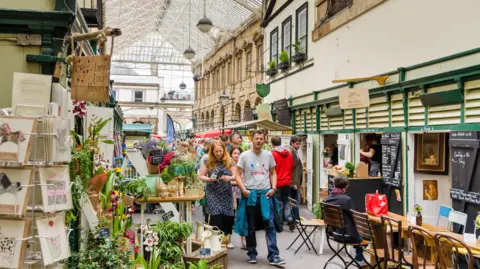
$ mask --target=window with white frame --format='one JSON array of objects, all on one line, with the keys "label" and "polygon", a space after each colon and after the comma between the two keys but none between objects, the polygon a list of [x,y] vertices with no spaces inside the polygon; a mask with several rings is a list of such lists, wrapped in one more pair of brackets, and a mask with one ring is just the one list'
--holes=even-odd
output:
[{"label": "window with white frame", "polygon": [[300,42],[300,46],[302,50],[306,55],[307,53],[308,37],[307,31],[308,33],[308,3],[306,3],[300,7],[296,12],[296,40]]},{"label": "window with white frame", "polygon": [[142,102],[144,101],[143,97],[144,99],[144,91],[134,91],[134,102]]},{"label": "window with white frame", "polygon": [[270,39],[270,61],[274,60],[273,61],[277,64],[278,64],[278,28],[277,28],[271,32]]},{"label": "window with white frame", "polygon": [[285,50],[290,58],[291,55],[292,38],[291,29],[292,24],[291,21],[292,21],[291,16],[285,20],[282,24],[282,51]]}]

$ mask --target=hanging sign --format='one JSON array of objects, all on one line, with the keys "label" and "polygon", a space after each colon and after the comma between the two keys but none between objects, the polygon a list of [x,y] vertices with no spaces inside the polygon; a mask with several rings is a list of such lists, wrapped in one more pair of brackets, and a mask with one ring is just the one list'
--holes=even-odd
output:
[{"label": "hanging sign", "polygon": [[339,99],[340,107],[341,109],[345,109],[362,108],[369,107],[370,103],[369,96],[369,91],[368,89],[356,88],[345,88],[339,90]]},{"label": "hanging sign", "polygon": [[272,118],[270,109],[270,105],[268,104],[260,104],[256,106],[256,110],[258,115],[258,119],[261,120],[265,120],[263,119],[270,120],[271,122]]},{"label": "hanging sign", "polygon": [[280,124],[287,126],[291,126],[291,119],[290,108],[289,108],[287,99],[281,99],[274,102],[274,106],[277,116],[277,118]]},{"label": "hanging sign", "polygon": [[72,99],[81,101],[100,102],[109,102],[110,65],[110,55],[99,55],[97,56],[89,56],[75,57],[75,58],[72,70],[71,91]]}]

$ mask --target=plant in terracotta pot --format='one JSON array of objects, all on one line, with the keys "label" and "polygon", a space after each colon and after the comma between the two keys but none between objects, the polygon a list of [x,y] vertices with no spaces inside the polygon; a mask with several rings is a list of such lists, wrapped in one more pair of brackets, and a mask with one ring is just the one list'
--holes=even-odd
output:
[{"label": "plant in terracotta pot", "polygon": [[423,222],[423,219],[421,214],[423,209],[422,209],[421,205],[417,204],[415,204],[413,208],[413,210],[416,214],[417,212],[416,219],[416,225],[421,226],[422,226]]},{"label": "plant in terracotta pot", "polygon": [[278,73],[278,68],[277,70],[276,62],[273,60],[271,60],[268,65],[269,65],[269,69],[266,72],[266,73],[268,76],[273,77]]},{"label": "plant in terracotta pot", "polygon": [[280,62],[278,66],[282,71],[282,72],[286,72],[290,67],[290,60],[288,54],[286,50],[283,50],[281,53],[279,58]]}]

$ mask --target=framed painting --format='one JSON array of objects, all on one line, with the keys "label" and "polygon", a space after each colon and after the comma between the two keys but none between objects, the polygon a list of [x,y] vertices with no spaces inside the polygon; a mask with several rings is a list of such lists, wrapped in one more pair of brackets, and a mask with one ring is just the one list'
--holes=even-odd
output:
[{"label": "framed painting", "polygon": [[33,174],[34,176],[33,168],[10,168],[2,167],[0,170],[0,214],[24,216],[30,199],[31,187],[23,187],[31,184],[33,180]]},{"label": "framed painting", "polygon": [[438,184],[437,180],[424,180],[423,183],[423,200],[438,200]]},{"label": "framed painting", "polygon": [[50,265],[62,260],[64,260],[70,257],[70,248],[67,236],[67,232],[65,224],[65,213],[63,212],[50,217],[40,218],[36,220],[36,223],[43,257],[44,265]]},{"label": "framed painting", "polygon": [[0,116],[0,161],[5,161],[25,163],[29,161],[33,140],[31,134],[35,132],[37,128],[37,119],[35,118],[8,116]]},{"label": "framed painting", "polygon": [[[57,166],[55,167],[44,167],[38,168],[38,172],[39,178],[41,185],[41,203],[43,207],[44,212],[55,212],[59,211],[68,210],[72,208],[72,201],[70,183],[69,166]],[[40,203],[37,199],[36,204]]]},{"label": "framed painting", "polygon": [[448,166],[447,157],[448,153],[447,138],[447,133],[424,133],[422,134],[416,134],[415,137],[416,142],[415,163],[415,172],[427,173],[434,174],[448,174]]},{"label": "framed painting", "polygon": [[21,239],[27,238],[31,223],[31,219],[13,218],[2,218],[0,221],[0,268],[17,268],[22,269],[23,265],[23,262],[27,245],[27,240],[18,240]]}]

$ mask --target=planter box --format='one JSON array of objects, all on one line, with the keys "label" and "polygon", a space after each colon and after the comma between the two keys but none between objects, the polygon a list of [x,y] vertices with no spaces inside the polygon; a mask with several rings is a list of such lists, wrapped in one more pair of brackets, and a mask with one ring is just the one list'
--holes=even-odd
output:
[{"label": "planter box", "polygon": [[220,265],[222,269],[227,269],[228,267],[228,257],[227,253],[228,253],[226,249],[223,250],[215,253],[210,257],[201,257],[199,253],[199,249],[193,252],[189,255],[184,255],[183,258],[186,265],[190,262],[196,264],[202,259],[206,260],[207,264],[210,266],[216,265],[216,264]]},{"label": "planter box", "polygon": [[281,71],[284,72],[290,68],[290,63],[288,62],[280,62],[278,65],[279,69],[283,70]]},{"label": "planter box", "polygon": [[276,76],[274,75],[278,74],[278,70],[276,69],[268,69],[266,72],[267,75],[271,77]]},{"label": "planter box", "polygon": [[305,61],[307,59],[307,55],[304,53],[298,53],[293,56],[292,57],[292,61],[296,63],[297,64],[298,64]]}]

